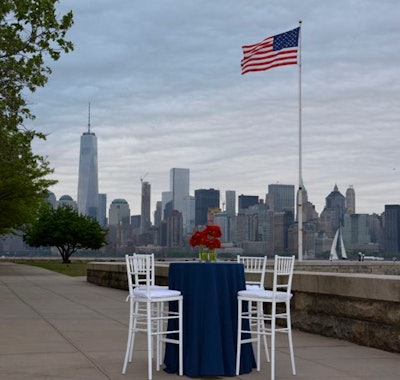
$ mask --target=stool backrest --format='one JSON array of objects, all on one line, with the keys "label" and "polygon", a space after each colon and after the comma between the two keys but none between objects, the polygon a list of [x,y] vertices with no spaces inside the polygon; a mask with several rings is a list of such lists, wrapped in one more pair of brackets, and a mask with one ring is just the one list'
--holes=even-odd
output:
[{"label": "stool backrest", "polygon": [[274,268],[273,287],[273,291],[286,291],[289,295],[291,292],[292,281],[294,268],[295,256],[287,257],[280,256],[276,255],[275,257]]},{"label": "stool backrest", "polygon": [[245,273],[252,274],[259,274],[259,280],[246,280],[246,285],[257,285],[261,287],[259,288],[264,288],[265,273],[266,269],[267,256],[245,256],[237,255],[237,262],[243,263]]},{"label": "stool backrest", "polygon": [[128,283],[130,295],[135,288],[142,287],[146,287],[147,292],[149,293],[151,288],[155,283],[154,258],[154,254],[138,254],[134,253],[133,255],[125,255],[127,271]]}]

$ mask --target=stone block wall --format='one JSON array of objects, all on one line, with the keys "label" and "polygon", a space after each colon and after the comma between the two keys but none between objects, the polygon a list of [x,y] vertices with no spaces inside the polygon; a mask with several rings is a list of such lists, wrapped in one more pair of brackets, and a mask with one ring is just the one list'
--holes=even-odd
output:
[{"label": "stone block wall", "polygon": [[[319,266],[296,263],[292,289],[294,295],[291,302],[292,320],[292,326],[297,329],[308,332],[350,341],[361,345],[373,347],[393,352],[400,352],[400,275],[372,274],[379,272],[377,263],[352,263],[344,265],[321,265],[325,269],[331,268],[335,270],[315,271]],[[127,290],[126,270],[124,262],[96,262],[88,263],[87,281],[98,285]],[[156,264],[156,284],[161,285],[168,285],[168,262],[161,262]],[[398,263],[384,266],[382,271],[391,273],[396,272],[400,267]],[[266,288],[272,288],[272,271],[270,266],[266,277],[265,284]],[[342,269],[341,273],[336,271]]]},{"label": "stone block wall", "polygon": [[305,331],[346,340],[362,345],[400,353],[400,276],[382,275],[374,275],[351,273],[296,272],[293,281],[292,322],[293,327]]}]

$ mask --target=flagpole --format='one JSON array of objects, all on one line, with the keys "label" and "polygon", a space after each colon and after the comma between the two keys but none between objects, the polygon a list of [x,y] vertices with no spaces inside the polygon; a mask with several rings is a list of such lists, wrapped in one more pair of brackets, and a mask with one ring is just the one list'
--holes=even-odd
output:
[{"label": "flagpole", "polygon": [[301,72],[301,25],[303,21],[299,20],[299,50],[298,57],[299,65],[298,63],[299,73],[299,178],[298,201],[297,215],[298,217],[298,260],[301,261],[303,260],[303,215],[302,202],[303,192],[302,169],[302,95]]}]

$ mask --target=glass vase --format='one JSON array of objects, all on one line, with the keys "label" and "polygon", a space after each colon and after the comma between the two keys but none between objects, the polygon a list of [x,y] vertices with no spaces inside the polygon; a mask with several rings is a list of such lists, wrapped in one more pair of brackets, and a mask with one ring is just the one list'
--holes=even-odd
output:
[{"label": "glass vase", "polygon": [[210,262],[216,262],[217,260],[217,255],[215,251],[216,250],[211,250],[208,255],[208,258]]},{"label": "glass vase", "polygon": [[202,250],[200,251],[199,252],[199,261],[202,262],[216,262],[217,260],[217,255],[214,249],[209,251],[207,250]]},{"label": "glass vase", "polygon": [[209,260],[208,256],[208,252],[203,250],[200,250],[199,253],[199,261],[202,262],[208,262]]}]

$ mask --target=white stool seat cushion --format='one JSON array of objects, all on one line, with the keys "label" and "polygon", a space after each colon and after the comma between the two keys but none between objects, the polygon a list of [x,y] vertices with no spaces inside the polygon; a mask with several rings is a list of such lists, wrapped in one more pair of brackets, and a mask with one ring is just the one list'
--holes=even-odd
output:
[{"label": "white stool seat cushion", "polygon": [[157,298],[175,297],[181,295],[181,292],[177,290],[173,290],[160,288],[152,288],[148,293],[145,288],[139,287],[140,288],[135,288],[132,293],[134,297],[141,298],[150,298],[148,299]]},{"label": "white stool seat cushion", "polygon": [[[270,290],[256,289],[253,289],[249,290],[243,290],[238,292],[238,296],[240,297],[247,298],[264,300],[267,299],[272,299],[275,293],[275,297],[276,301],[280,302],[284,302],[287,298],[287,293],[285,292],[278,291],[274,292]],[[290,294],[290,299],[292,296],[292,294]]]},{"label": "white stool seat cushion", "polygon": [[262,290],[262,288],[258,285],[256,285],[246,284],[246,290]]}]

